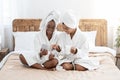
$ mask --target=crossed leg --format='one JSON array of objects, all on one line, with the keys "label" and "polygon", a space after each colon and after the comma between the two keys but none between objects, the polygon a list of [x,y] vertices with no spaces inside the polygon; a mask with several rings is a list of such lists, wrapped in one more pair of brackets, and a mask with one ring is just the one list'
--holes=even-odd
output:
[{"label": "crossed leg", "polygon": [[60,65],[63,66],[63,69],[68,70],[73,70],[74,69],[73,64],[69,62],[66,62]]},{"label": "crossed leg", "polygon": [[44,65],[44,67],[48,69],[55,68],[58,63],[58,60],[54,58],[54,59],[46,61],[43,65]]},{"label": "crossed leg", "polygon": [[28,65],[23,55],[21,53],[19,56],[20,60],[24,65]]}]

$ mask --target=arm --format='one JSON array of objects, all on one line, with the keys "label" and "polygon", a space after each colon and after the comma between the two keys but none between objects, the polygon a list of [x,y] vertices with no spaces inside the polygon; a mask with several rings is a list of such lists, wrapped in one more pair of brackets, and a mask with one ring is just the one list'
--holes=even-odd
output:
[{"label": "arm", "polygon": [[41,57],[48,54],[48,50],[44,49],[41,49],[40,52],[40,57]]},{"label": "arm", "polygon": [[76,54],[77,52],[77,48],[73,47],[72,46],[70,51],[72,54]]},{"label": "arm", "polygon": [[54,49],[58,52],[62,51],[61,50],[60,46],[56,44],[53,44],[52,47],[52,49]]},{"label": "arm", "polygon": [[39,52],[41,48],[41,44],[40,39],[38,35],[36,35],[35,38],[34,42],[35,50],[35,51]]},{"label": "arm", "polygon": [[49,55],[49,60],[50,60],[54,59],[54,55],[52,54]]}]

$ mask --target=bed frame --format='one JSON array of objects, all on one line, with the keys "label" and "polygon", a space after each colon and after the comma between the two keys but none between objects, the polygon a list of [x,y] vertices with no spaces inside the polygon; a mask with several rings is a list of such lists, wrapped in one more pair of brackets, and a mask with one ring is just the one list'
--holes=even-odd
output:
[{"label": "bed frame", "polygon": [[[107,46],[107,21],[104,19],[81,19],[79,22],[79,28],[83,31],[95,31],[96,30],[97,31],[96,44],[98,46]],[[33,31],[39,31],[39,27],[40,25],[41,19],[15,19],[13,22],[13,32],[22,31],[22,32]],[[57,28],[58,30],[62,31],[62,27],[60,23]]]},{"label": "bed frame", "polygon": [[39,27],[40,25],[41,19],[14,19],[12,24],[13,28],[13,32],[17,32],[18,31],[22,32],[33,31],[39,31]]}]

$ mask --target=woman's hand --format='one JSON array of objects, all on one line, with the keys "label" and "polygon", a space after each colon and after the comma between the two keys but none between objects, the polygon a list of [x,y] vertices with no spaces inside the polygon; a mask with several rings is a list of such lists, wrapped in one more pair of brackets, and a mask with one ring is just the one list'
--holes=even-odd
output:
[{"label": "woman's hand", "polygon": [[57,50],[59,53],[61,51],[60,46],[56,44],[53,44],[52,47],[53,50]]},{"label": "woman's hand", "polygon": [[48,50],[44,49],[41,49],[40,54],[43,55],[47,55],[48,54]]},{"label": "woman's hand", "polygon": [[74,54],[78,53],[77,52],[77,48],[73,47],[72,46],[70,52]]},{"label": "woman's hand", "polygon": [[52,54],[49,55],[49,60],[50,60],[54,59],[54,55]]}]

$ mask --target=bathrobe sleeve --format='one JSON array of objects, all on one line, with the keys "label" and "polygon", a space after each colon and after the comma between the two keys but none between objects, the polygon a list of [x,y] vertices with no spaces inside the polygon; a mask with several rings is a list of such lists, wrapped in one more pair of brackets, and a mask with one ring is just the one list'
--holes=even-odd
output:
[{"label": "bathrobe sleeve", "polygon": [[39,41],[40,37],[39,39],[39,34],[37,35],[36,36],[34,40],[34,50],[39,53],[41,48],[40,39]]},{"label": "bathrobe sleeve", "polygon": [[81,45],[81,49],[80,47],[76,47],[77,49],[77,53],[75,54],[76,56],[76,58],[80,58],[83,59],[88,58],[88,48],[89,50],[88,42],[86,41]]},{"label": "bathrobe sleeve", "polygon": [[58,53],[62,56],[63,56],[67,55],[66,50],[67,50],[66,47],[67,49],[66,44],[66,39],[65,34],[66,33],[63,32],[59,33],[58,37],[59,35],[57,43],[60,47],[61,51]]}]

